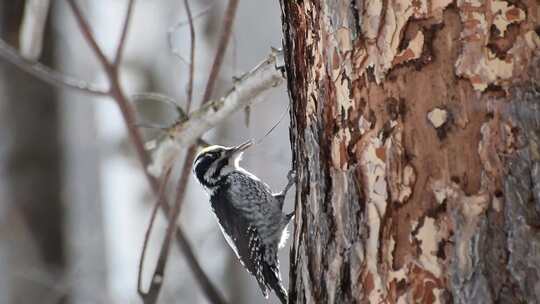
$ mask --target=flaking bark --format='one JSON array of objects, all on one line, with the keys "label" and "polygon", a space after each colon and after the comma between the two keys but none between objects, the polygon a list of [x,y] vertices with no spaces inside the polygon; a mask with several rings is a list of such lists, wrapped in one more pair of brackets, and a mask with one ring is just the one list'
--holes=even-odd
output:
[{"label": "flaking bark", "polygon": [[294,164],[298,178],[289,292],[290,303],[538,303],[540,296],[540,241],[538,231],[540,219],[540,148],[539,70],[538,3],[533,1],[506,2],[502,1],[358,1],[281,1],[287,81],[291,100],[291,138]]}]

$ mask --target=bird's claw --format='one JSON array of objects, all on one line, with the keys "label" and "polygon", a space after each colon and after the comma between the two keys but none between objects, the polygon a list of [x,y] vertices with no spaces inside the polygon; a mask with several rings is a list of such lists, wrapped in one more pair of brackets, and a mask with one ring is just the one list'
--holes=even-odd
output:
[{"label": "bird's claw", "polygon": [[296,182],[296,171],[292,169],[288,172],[287,176],[288,182],[284,189],[281,193],[283,197],[285,196],[288,191]]},{"label": "bird's claw", "polygon": [[297,179],[296,172],[294,169],[291,169],[288,173],[287,175],[288,183],[292,185],[293,184],[296,182],[296,177]]}]

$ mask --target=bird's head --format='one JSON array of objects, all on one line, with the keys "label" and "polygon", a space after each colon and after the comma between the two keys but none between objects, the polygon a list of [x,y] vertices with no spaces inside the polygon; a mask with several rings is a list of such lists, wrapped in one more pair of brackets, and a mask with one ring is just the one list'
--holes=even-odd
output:
[{"label": "bird's head", "polygon": [[203,186],[207,188],[211,188],[215,187],[221,178],[228,173],[239,168],[239,163],[241,159],[243,152],[252,145],[252,141],[247,141],[237,146],[229,147],[214,145],[205,148],[199,152],[195,159],[193,166],[193,170],[196,177]]}]

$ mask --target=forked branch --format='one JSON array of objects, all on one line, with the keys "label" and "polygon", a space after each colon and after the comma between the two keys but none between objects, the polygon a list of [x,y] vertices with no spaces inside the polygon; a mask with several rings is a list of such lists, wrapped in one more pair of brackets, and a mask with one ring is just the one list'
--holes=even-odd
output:
[{"label": "forked branch", "polygon": [[[129,25],[134,8],[134,0],[129,0],[117,47],[113,58],[109,60],[96,40],[88,23],[74,0],[67,0],[82,34],[102,66],[109,81],[109,88],[105,89],[84,81],[59,73],[40,63],[26,60],[12,47],[0,39],[0,56],[38,78],[53,85],[72,89],[92,95],[109,96],[118,104],[139,160],[153,191],[157,197],[160,208],[169,220],[169,225],[156,270],[153,277],[158,278],[163,275],[172,236],[174,236],[198,282],[208,299],[213,303],[225,303],[224,299],[203,271],[184,233],[176,223],[184,198],[191,167],[196,151],[195,143],[201,143],[200,136],[224,120],[234,112],[252,104],[260,99],[264,92],[282,82],[282,53],[274,52],[263,62],[237,80],[233,89],[228,92],[226,96],[215,100],[209,100],[222,65],[224,56],[230,37],[238,0],[230,0],[223,21],[222,32],[202,102],[203,106],[191,114],[188,119],[177,125],[172,133],[175,141],[182,147],[189,147],[183,166],[183,171],[177,186],[176,201],[172,209],[162,193],[164,185],[148,172],[149,158],[145,150],[141,135],[135,123],[134,109],[121,87],[119,77],[119,67],[122,60],[129,29]],[[195,49],[192,42],[190,56],[190,72],[187,96],[187,107],[192,103],[193,81],[193,68]],[[193,17],[190,12],[187,0],[184,0],[188,13],[191,41],[195,41],[193,25]],[[149,291],[156,295],[150,303],[154,303],[161,285],[157,287],[150,287]],[[139,292],[143,294],[141,284],[139,280]]]},{"label": "forked branch", "polygon": [[[118,70],[128,32],[129,22],[133,8],[133,0],[130,0],[123,26],[121,37],[117,47],[115,59],[111,63],[106,57],[94,37],[89,26],[76,3],[72,0],[68,0],[68,3],[75,16],[78,25],[83,35],[103,67],[110,83],[109,95],[116,101],[120,109],[128,130],[129,136],[134,145],[139,159],[144,169],[145,174],[155,194],[160,198],[160,186],[157,180],[149,174],[146,168],[149,162],[149,159],[144,148],[144,144],[139,131],[136,126],[134,111],[121,86],[120,83]],[[223,298],[213,285],[200,284],[206,288],[203,289],[209,300],[215,303],[223,303]],[[169,206],[164,198],[163,203],[159,205],[165,214],[169,213]],[[176,238],[181,242],[180,247],[183,249],[190,247],[185,238]],[[170,222],[169,225],[175,227],[177,232],[181,232],[180,228],[176,226],[176,222]],[[200,268],[199,264],[191,268]],[[189,261],[198,264],[196,260]],[[210,282],[206,277],[205,283]]]}]

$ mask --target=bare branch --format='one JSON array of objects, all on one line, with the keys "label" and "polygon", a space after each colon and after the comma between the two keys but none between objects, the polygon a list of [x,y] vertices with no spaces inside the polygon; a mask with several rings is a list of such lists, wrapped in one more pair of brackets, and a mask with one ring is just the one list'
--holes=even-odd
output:
[{"label": "bare branch", "polygon": [[166,95],[160,93],[152,92],[141,92],[143,93],[138,93],[131,95],[132,102],[133,101],[146,100],[150,100],[160,102],[171,105],[176,111],[178,115],[178,120],[183,121],[188,119],[186,112],[182,109],[174,99]]},{"label": "bare branch", "polygon": [[283,66],[283,56],[282,51],[274,50],[267,58],[252,70],[236,80],[235,86],[222,98],[208,102],[190,115],[189,119],[175,126],[169,133],[174,142],[166,141],[160,144],[154,152],[152,158],[152,164],[148,167],[148,171],[154,176],[158,176],[163,172],[164,166],[170,156],[176,154],[179,147],[189,146],[196,142],[205,133],[223,121],[235,112],[262,100],[266,92],[282,83],[284,79],[281,70]]},{"label": "bare branch", "polygon": [[230,38],[232,32],[236,11],[238,6],[239,0],[229,0],[229,2],[225,14],[222,27],[223,32],[221,34],[213,64],[210,73],[205,91],[202,100],[203,104],[207,102],[211,98],[217,77],[221,68],[222,64]]},{"label": "bare branch", "polygon": [[[162,286],[165,270],[169,255],[170,247],[175,231],[177,221],[179,217],[181,208],[185,198],[186,190],[191,172],[191,165],[196,155],[197,150],[197,146],[191,146],[188,150],[185,158],[181,175],[178,183],[177,192],[175,203],[169,214],[169,223],[166,232],[166,236],[161,248],[156,268],[152,277],[151,284],[148,293],[144,298],[145,304],[155,304]],[[219,303],[224,303],[223,299],[218,299]]]},{"label": "bare branch", "polygon": [[[170,27],[167,33],[167,40],[168,46],[172,54],[174,55],[182,62],[189,65],[190,64],[180,53],[174,46],[173,39],[173,35],[175,31],[182,27],[190,24],[189,18],[188,20],[183,20],[174,25],[175,26]],[[202,10],[191,17],[193,21],[207,14],[214,5],[216,3],[212,3]]]},{"label": "bare branch", "polygon": [[[86,22],[74,0],[67,0],[75,16],[78,25],[83,35],[103,66],[111,84],[109,94],[117,103],[120,109],[128,131],[129,136],[134,146],[141,164],[145,168],[144,172],[155,194],[159,195],[159,184],[156,178],[150,175],[146,168],[148,166],[149,160],[145,150],[143,141],[135,122],[135,118],[134,111],[129,101],[122,90],[118,76],[118,66],[109,62],[93,36],[87,22]],[[204,284],[200,284],[209,300],[216,300],[215,296],[220,294],[212,284],[208,285],[209,279],[205,277]],[[170,221],[167,231],[174,230],[181,233],[181,229],[176,226],[176,221]],[[184,249],[190,246],[186,239],[177,237],[180,242],[180,246]],[[163,272],[159,273],[155,273],[152,279],[152,283],[163,279]],[[161,205],[161,210],[166,213],[169,213],[169,207],[165,199]],[[195,263],[198,265],[190,265],[194,268],[200,268],[197,260],[193,259],[190,263]],[[179,208],[175,203],[173,214],[178,214]],[[170,245],[165,242],[164,245],[167,252]],[[159,264],[163,263],[161,257],[156,268],[160,268]],[[187,185],[187,181],[181,181],[181,185]],[[117,46],[122,47],[122,43],[120,41]],[[121,53],[121,49],[117,49],[117,54]],[[199,272],[195,278],[200,279]],[[214,303],[224,303],[222,300]],[[180,196],[178,200],[184,200]],[[190,149],[196,150],[195,146]],[[190,164],[186,168],[190,169]]]},{"label": "bare branch", "polygon": [[[211,303],[218,304],[225,304],[227,303],[219,291],[211,281],[202,268],[200,263],[196,257],[192,248],[192,247],[180,226],[174,224],[175,232],[175,236],[177,243],[185,257],[188,265],[195,276],[196,280],[204,294]],[[167,216],[170,214],[170,208],[165,198],[161,207],[162,212]],[[153,280],[158,277],[153,277]]]},{"label": "bare branch", "polygon": [[184,0],[184,4],[187,14],[189,23],[190,33],[190,52],[189,73],[189,77],[187,93],[187,99],[186,108],[185,112],[189,114],[192,102],[193,96],[194,67],[195,59],[195,43],[196,43],[194,26],[193,22],[193,18],[189,4],[189,0]]},{"label": "bare branch", "polygon": [[29,61],[19,54],[17,50],[5,42],[4,40],[0,39],[0,55],[2,58],[18,67],[24,71],[49,84],[62,88],[70,88],[87,94],[98,95],[107,95],[108,91],[88,82],[74,78],[56,71],[41,63]]},{"label": "bare branch", "polygon": [[[199,116],[193,115],[184,124],[180,124],[181,127],[191,123],[194,119],[199,118],[200,123],[210,128],[209,124],[217,117],[210,111],[219,111],[227,116],[242,106],[239,106],[233,102],[233,99],[238,101],[243,99],[237,96],[247,97],[246,102],[253,101],[259,97],[260,93],[268,88],[259,88],[258,85],[253,85],[250,80],[266,74],[270,74],[268,78],[264,77],[262,82],[266,85],[275,86],[281,82],[283,78],[281,73],[276,67],[276,54],[272,54],[270,58],[239,79],[236,87],[223,99],[218,102],[203,103],[203,108],[199,111],[195,113],[203,112],[206,118],[211,118],[207,122]],[[176,222],[179,216],[181,207],[184,200],[192,164],[195,158],[197,149],[195,145],[191,141],[187,141],[179,146],[190,145],[183,166],[182,174],[179,181],[175,204],[170,213],[169,225],[167,231],[164,243],[162,245],[157,266],[153,276],[148,296],[145,300],[145,304],[153,304],[157,300],[162,284],[170,246]],[[203,131],[197,135],[191,133],[192,130],[183,134],[183,136],[194,135],[193,141],[197,140],[202,135]],[[207,91],[211,93],[214,79],[207,85]],[[214,64],[213,71],[219,71],[220,61]],[[256,87],[256,91],[250,89],[248,94],[244,91],[248,87]],[[225,104],[223,101],[230,97],[229,103]],[[221,298],[217,298],[213,301],[223,301]],[[239,83],[247,87],[238,86]],[[275,73],[267,73],[272,70]]]},{"label": "bare branch", "polygon": [[[175,231],[175,237],[178,244],[187,261],[187,265],[189,266],[201,288],[210,302],[216,304],[225,304],[227,303],[219,292],[210,280],[202,268],[201,265],[197,259],[192,247],[180,226],[176,226]],[[164,199],[161,205],[163,213],[167,216],[171,213],[171,209]],[[154,277],[157,278],[159,281],[159,277]]]},{"label": "bare branch", "polygon": [[179,145],[183,146],[191,144],[208,130],[214,127],[235,112],[261,100],[263,95],[268,90],[281,84],[284,78],[276,64],[280,61],[278,57],[282,56],[282,52],[277,52],[272,54],[260,64],[237,80],[233,89],[223,97],[217,100],[210,101],[198,110],[194,112],[186,122],[177,126],[173,134],[175,140]]},{"label": "bare branch", "polygon": [[170,175],[172,167],[172,165],[165,173],[162,177],[158,192],[157,198],[152,211],[149,224],[145,233],[143,245],[139,262],[138,276],[137,283],[137,290],[140,296],[144,299],[149,295],[143,291],[142,282],[143,270],[146,253],[152,229],[159,209],[161,205],[164,194]]},{"label": "bare branch", "polygon": [[[120,85],[117,71],[122,55],[127,33],[127,29],[133,7],[133,1],[130,1],[124,25],[114,60],[112,64],[97,43],[88,24],[74,0],[67,0],[70,7],[74,14],[78,25],[83,35],[103,67],[109,79],[111,86],[109,90],[103,90],[85,82],[74,79],[56,72],[41,64],[28,62],[15,50],[0,39],[0,55],[9,61],[35,76],[51,84],[70,88],[95,95],[107,95],[113,98],[118,104],[128,129],[129,135],[135,147],[139,160],[145,168],[148,164],[148,159],[141,136],[135,124],[134,112]],[[178,186],[177,199],[172,213],[164,198],[160,208],[164,213],[172,214],[173,222],[168,228],[168,238],[170,243],[171,235],[170,231],[174,231],[179,245],[186,256],[189,265],[208,299],[215,303],[226,303],[203,271],[180,227],[175,225],[185,194],[185,190],[196,148],[195,146],[191,146],[184,165],[184,172]],[[221,36],[220,43],[205,92],[210,96],[213,90],[214,84],[220,69],[231,31],[238,0],[230,0],[224,22],[224,31]],[[250,94],[257,98],[261,91],[267,89],[267,77],[261,77],[261,82],[265,83],[261,89],[259,85],[250,82],[249,78],[240,80],[247,84],[246,88],[253,87],[247,90],[237,87],[230,92],[225,98],[221,99],[225,104],[222,108],[229,109],[224,111],[219,111],[221,107],[219,101],[212,105],[216,108],[217,116],[232,112],[230,109],[235,100],[247,103],[245,97]],[[159,185],[156,179],[145,170],[145,174],[155,193],[160,197]],[[280,82],[282,78],[280,74],[274,78],[274,85]],[[165,244],[163,252],[167,252],[171,244]],[[261,76],[256,69],[251,74]],[[215,123],[215,117],[210,116],[211,123]],[[159,265],[158,270],[165,267]],[[203,112],[209,112],[207,107]],[[153,279],[159,279],[159,271],[158,276]],[[200,115],[195,115],[200,119]]]},{"label": "bare branch", "polygon": [[124,49],[127,38],[127,36],[129,25],[131,18],[135,0],[129,0],[129,1],[126,14],[122,28],[121,36],[117,48],[115,57],[112,65],[118,67],[122,59]]},{"label": "bare branch", "polygon": [[[184,201],[192,164],[195,158],[197,150],[197,146],[190,142],[188,151],[184,161],[183,168],[178,184],[175,204],[171,210],[169,224],[167,228],[166,236],[161,248],[157,266],[153,276],[149,292],[149,302],[144,303],[153,304],[156,300],[162,285],[163,277],[166,263],[168,259],[170,245],[179,215]],[[205,91],[202,104],[205,104],[207,100],[212,93],[215,81],[220,70],[230,35],[238,2],[238,0],[230,0],[224,20],[224,31],[222,34],[211,72]],[[190,23],[191,41],[190,78],[188,92],[187,112],[189,113],[189,109],[191,102],[193,85],[194,45],[194,36],[193,21],[187,0],[184,1]],[[223,299],[216,299],[223,303]]]},{"label": "bare branch", "polygon": [[[123,116],[128,132],[129,136],[133,143],[139,159],[144,169],[145,174],[153,186],[156,193],[158,189],[157,184],[154,178],[147,173],[146,168],[149,162],[149,159],[144,148],[144,143],[135,122],[135,116],[134,111],[123,91],[120,85],[120,81],[118,77],[117,66],[110,63],[97,43],[88,24],[74,0],[67,0],[70,7],[75,17],[77,23],[85,39],[103,66],[108,77],[111,85],[109,93],[112,98],[117,102]],[[116,53],[120,55],[123,42],[119,41]],[[130,14],[128,11],[126,22],[128,24]],[[121,39],[126,37],[122,35]],[[132,9],[131,6],[127,9]]]},{"label": "bare branch", "polygon": [[183,231],[180,227],[176,227],[176,231],[175,236],[177,242],[178,242],[190,268],[202,289],[206,291],[206,295],[212,303],[226,304],[227,303],[222,296],[215,287],[206,274],[202,268],[195,255],[192,248],[189,243]]},{"label": "bare branch", "polygon": [[101,64],[102,64],[103,68],[108,72],[111,70],[112,66],[108,59],[106,57],[102,50],[97,43],[93,35],[90,27],[86,20],[82,14],[78,6],[75,2],[75,0],[67,0],[67,2],[74,15],[80,30]]},{"label": "bare branch", "polygon": [[[198,12],[192,15],[193,22],[194,21],[209,13],[210,10],[214,7],[215,3],[214,1],[213,3],[207,6]],[[169,28],[168,33],[168,35],[172,34],[177,30],[184,26],[189,25],[190,21],[187,19],[180,21],[173,26]]]}]

